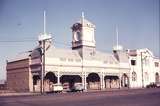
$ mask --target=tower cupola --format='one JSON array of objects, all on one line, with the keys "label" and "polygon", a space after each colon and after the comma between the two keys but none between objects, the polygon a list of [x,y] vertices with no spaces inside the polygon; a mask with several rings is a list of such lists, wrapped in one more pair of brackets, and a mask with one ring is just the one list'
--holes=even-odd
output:
[{"label": "tower cupola", "polygon": [[82,11],[82,16],[80,20],[81,21],[79,21],[72,25],[74,26],[71,27],[72,31],[72,49],[78,48],[84,46],[92,47],[96,48],[94,47],[96,46],[94,33],[95,31],[95,25],[90,22],[84,18],[84,14]]}]

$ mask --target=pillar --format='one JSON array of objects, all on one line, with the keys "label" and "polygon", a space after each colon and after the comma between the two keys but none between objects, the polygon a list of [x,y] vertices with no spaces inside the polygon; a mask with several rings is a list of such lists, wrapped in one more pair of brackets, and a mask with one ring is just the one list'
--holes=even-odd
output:
[{"label": "pillar", "polygon": [[87,90],[87,83],[86,78],[87,76],[85,71],[84,78],[84,89]]},{"label": "pillar", "polygon": [[86,79],[86,72],[83,72],[82,75],[82,84],[84,88],[84,90],[87,90],[87,86]]},{"label": "pillar", "polygon": [[122,85],[121,84],[121,76],[119,74],[119,89],[120,89]]},{"label": "pillar", "polygon": [[57,75],[57,83],[60,84],[60,72],[58,70]]},{"label": "pillar", "polygon": [[102,88],[105,89],[105,85],[104,76],[105,76],[103,72],[102,76],[103,74],[102,78],[103,76],[102,84]]},{"label": "pillar", "polygon": [[105,84],[104,83],[104,73],[102,71],[100,75],[100,80],[101,90],[104,89]]}]

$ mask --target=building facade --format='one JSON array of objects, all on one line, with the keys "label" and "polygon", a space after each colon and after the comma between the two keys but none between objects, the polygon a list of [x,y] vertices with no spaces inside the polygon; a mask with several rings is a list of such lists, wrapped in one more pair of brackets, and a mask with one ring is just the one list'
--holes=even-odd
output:
[{"label": "building facade", "polygon": [[[72,28],[72,49],[65,49],[55,48],[52,44],[51,39],[47,39],[44,46],[42,41],[39,41],[39,45],[31,51],[17,56],[13,59],[9,59],[7,63],[7,81],[8,89],[18,91],[22,91],[39,92],[42,85],[41,80],[42,75],[44,79],[43,85],[44,91],[50,91],[53,84],[68,84],[70,88],[76,83],[82,83],[85,89],[85,90],[90,89],[102,89],[119,88],[140,87],[145,86],[151,82],[159,81],[159,77],[160,69],[159,65],[160,63],[159,59],[152,58],[154,56],[148,52],[144,55],[139,56],[139,50],[136,51],[136,56],[131,55],[131,50],[126,51],[121,48],[116,47],[113,49],[113,53],[104,53],[96,50],[95,31],[95,25],[84,18],[83,14],[79,21],[72,25],[71,30]],[[141,63],[139,62],[141,58],[149,59],[146,61],[150,61],[149,65],[152,65],[152,67],[147,66],[143,66],[143,70],[144,74],[148,73],[149,78],[146,76],[149,80],[143,80],[143,85],[141,80],[144,75],[141,77]],[[45,49],[45,54],[41,51],[43,46]],[[135,59],[136,66],[132,64]],[[150,74],[151,73],[154,75],[150,76]],[[42,73],[42,69],[45,71]],[[44,56],[45,55],[45,58],[41,58]],[[157,75],[155,80],[155,75]]]},{"label": "building facade", "polygon": [[159,83],[160,79],[159,77],[160,71],[160,60],[158,58],[154,57],[153,53],[149,50],[145,48],[145,49],[129,50],[128,51],[130,63],[131,70],[130,73],[131,81],[131,85],[129,86],[134,87],[145,87],[151,83]]},{"label": "building facade", "polygon": [[19,92],[22,91],[20,92],[27,91],[32,91],[31,87],[32,88],[34,88],[30,86],[32,86],[31,75],[30,64],[30,60],[29,56],[30,52],[25,52],[27,53],[23,53],[18,55],[14,58],[8,60],[7,63],[7,68],[6,66],[7,74],[7,89],[12,90],[10,91],[15,91]]}]

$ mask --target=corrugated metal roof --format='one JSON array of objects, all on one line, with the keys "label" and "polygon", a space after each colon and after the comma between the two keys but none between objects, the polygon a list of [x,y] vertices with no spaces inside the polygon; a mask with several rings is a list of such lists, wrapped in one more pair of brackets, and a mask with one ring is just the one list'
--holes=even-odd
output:
[{"label": "corrugated metal roof", "polygon": [[61,58],[68,58],[81,59],[80,55],[79,55],[78,51],[74,50],[67,49],[63,49],[51,47],[46,51],[46,57],[50,57]]},{"label": "corrugated metal roof", "polygon": [[[77,59],[81,59],[81,57],[78,51],[76,50],[67,49],[63,49],[51,47],[50,49],[46,51],[46,57],[61,58],[68,58]],[[108,63],[118,63],[118,62],[114,56],[113,55],[113,54],[106,53],[98,51],[94,51],[96,52],[92,55],[87,56],[83,59],[88,60],[93,60],[100,61],[104,61]]]},{"label": "corrugated metal roof", "polygon": [[93,54],[95,55],[88,56],[84,59],[88,59],[92,60],[93,59],[99,61],[104,61],[108,63],[118,63],[118,62],[114,56],[113,55],[113,54],[101,52],[99,51],[97,51]]},{"label": "corrugated metal roof", "polygon": [[129,57],[125,51],[119,51],[117,52],[118,56],[118,59],[120,63],[128,63],[129,61]]}]

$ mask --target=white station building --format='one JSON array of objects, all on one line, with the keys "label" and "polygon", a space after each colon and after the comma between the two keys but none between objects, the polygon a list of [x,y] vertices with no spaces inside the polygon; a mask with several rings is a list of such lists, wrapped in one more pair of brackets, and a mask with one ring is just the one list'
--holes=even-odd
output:
[{"label": "white station building", "polygon": [[[52,45],[52,40],[50,36],[46,33],[44,27],[44,32],[39,38],[39,45],[34,49],[30,51],[25,53],[19,54],[14,58],[7,61],[7,83],[8,89],[17,91],[21,92],[22,91],[28,91],[33,92],[40,91],[41,86],[41,82],[42,70],[44,69],[43,75],[44,81],[44,91],[50,91],[53,84],[68,84],[70,88],[76,83],[82,83],[86,90],[91,89],[101,89],[101,90],[117,88],[119,89],[124,88],[138,88],[145,87],[152,82],[159,82],[160,80],[159,73],[160,75],[160,60],[154,57],[153,53],[147,49],[129,50],[125,50],[120,46],[118,45],[113,48],[113,53],[106,53],[96,50],[95,31],[95,25],[86,19],[85,20],[84,15],[82,15],[81,19],[77,22],[73,24],[71,28],[72,30],[72,49],[65,49],[57,48]],[[45,58],[42,58],[44,55],[41,48],[45,48]],[[43,40],[46,36],[50,39],[46,39],[44,44]]]}]

